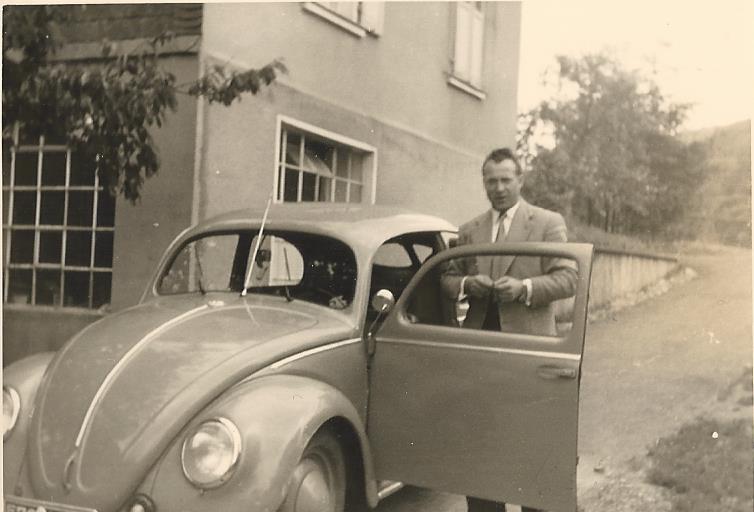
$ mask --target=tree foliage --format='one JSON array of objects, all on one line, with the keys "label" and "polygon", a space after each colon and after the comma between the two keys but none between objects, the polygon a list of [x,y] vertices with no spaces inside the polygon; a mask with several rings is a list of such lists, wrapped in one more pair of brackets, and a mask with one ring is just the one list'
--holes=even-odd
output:
[{"label": "tree foliage", "polygon": [[[684,213],[698,185],[700,172],[698,148],[687,146],[674,137],[690,106],[668,102],[654,81],[638,72],[625,69],[616,59],[604,54],[595,54],[577,58],[561,56],[557,58],[558,72],[554,84],[556,96],[520,116],[518,151],[530,173],[527,179],[528,195],[537,203],[557,209],[586,223],[614,232],[678,235],[667,231]],[[542,133],[549,144],[542,143]]]},{"label": "tree foliage", "polygon": [[174,75],[163,67],[160,50],[175,37],[172,33],[164,33],[131,52],[120,52],[117,45],[103,41],[101,57],[96,62],[76,63],[54,61],[54,56],[61,44],[59,25],[66,22],[72,6],[35,5],[31,6],[5,6],[3,20],[3,144],[9,143],[17,127],[27,139],[41,135],[62,136],[79,157],[96,165],[100,182],[113,194],[121,193],[133,203],[138,200],[145,179],[155,174],[159,168],[159,158],[151,134],[151,128],[163,126],[169,113],[177,109],[177,94],[186,94],[229,105],[247,93],[256,94],[263,86],[268,85],[287,69],[279,59],[259,69],[231,71],[217,65],[193,82],[178,86]]}]

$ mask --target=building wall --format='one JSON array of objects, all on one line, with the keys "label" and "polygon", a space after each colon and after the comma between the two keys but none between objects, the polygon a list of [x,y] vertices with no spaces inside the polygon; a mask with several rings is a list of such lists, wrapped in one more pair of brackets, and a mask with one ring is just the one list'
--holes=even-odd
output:
[{"label": "building wall", "polygon": [[485,3],[484,101],[447,84],[453,41],[454,3],[385,3],[384,28],[380,36],[357,37],[303,9],[301,3],[267,4],[206,4],[202,51],[207,63],[230,62],[242,67],[258,67],[276,58],[283,58],[290,72],[258,96],[245,98],[231,108],[208,106],[203,127],[203,152],[200,215],[204,217],[232,208],[263,204],[273,187],[277,115],[285,115],[377,147],[378,163],[376,201],[382,204],[399,204],[461,222],[485,206],[479,169],[482,158],[493,147],[514,144],[520,20],[519,3]]},{"label": "building wall", "polygon": [[400,205],[425,213],[438,215],[458,223],[470,216],[470,210],[484,209],[485,202],[480,173],[480,155],[429,139],[363,116],[328,102],[304,95],[288,87],[278,84],[256,97],[248,98],[233,108],[209,107],[205,114],[205,137],[200,188],[200,216],[204,218],[234,209],[250,207],[263,207],[272,190],[275,173],[275,140],[278,115],[284,115],[366,143],[378,148],[376,203]]},{"label": "building wall", "polygon": [[[145,181],[140,199],[135,205],[120,197],[116,206],[113,273],[112,309],[116,310],[135,304],[140,297],[164,251],[175,236],[191,224],[196,134],[197,102],[195,98],[179,94],[177,110],[169,115],[163,127],[152,132],[160,159],[160,168],[157,174]],[[196,79],[198,71],[198,60],[196,55],[167,57],[164,61],[164,66],[176,75],[177,83],[184,83]]]}]

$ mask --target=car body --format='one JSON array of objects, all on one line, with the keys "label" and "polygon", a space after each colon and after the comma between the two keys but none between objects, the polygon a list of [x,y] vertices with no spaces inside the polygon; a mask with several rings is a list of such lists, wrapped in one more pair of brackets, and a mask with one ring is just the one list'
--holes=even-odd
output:
[{"label": "car body", "polygon": [[[575,510],[575,470],[579,372],[583,345],[591,247],[575,244],[512,244],[509,254],[561,254],[575,259],[581,269],[571,332],[557,340],[417,324],[408,310],[418,298],[422,278],[438,271],[449,256],[468,256],[472,250],[499,255],[500,245],[447,249],[456,227],[441,219],[384,206],[273,205],[268,211],[244,211],[222,215],[185,230],[169,247],[138,305],[110,315],[84,329],[55,354],[37,354],[7,367],[4,374],[4,486],[6,510],[52,510],[144,511],[247,510],[258,511],[349,510],[376,505],[396,481],[561,510]],[[509,411],[516,420],[478,414],[483,410]],[[505,442],[496,440],[501,424],[509,428]],[[556,367],[560,373],[543,374],[541,370]],[[400,298],[395,305],[386,290]]]}]

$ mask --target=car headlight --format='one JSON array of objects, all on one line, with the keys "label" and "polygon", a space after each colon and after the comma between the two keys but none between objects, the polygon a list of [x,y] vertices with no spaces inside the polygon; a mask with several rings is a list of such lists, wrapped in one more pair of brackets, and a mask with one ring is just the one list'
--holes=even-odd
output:
[{"label": "car headlight", "polygon": [[5,440],[11,433],[16,423],[20,409],[20,398],[18,393],[13,387],[3,386],[2,393],[3,419],[3,440]]},{"label": "car headlight", "polygon": [[236,425],[226,418],[216,418],[202,423],[192,431],[184,441],[181,454],[181,461],[184,474],[193,485],[204,489],[218,487],[227,481],[231,476],[239,459],[241,451],[241,435]]}]

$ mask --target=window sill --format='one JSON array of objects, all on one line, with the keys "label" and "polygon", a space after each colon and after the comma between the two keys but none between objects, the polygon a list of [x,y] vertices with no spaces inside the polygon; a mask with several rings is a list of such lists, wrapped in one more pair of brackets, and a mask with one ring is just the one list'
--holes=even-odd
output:
[{"label": "window sill", "polygon": [[367,35],[367,30],[359,24],[345,18],[314,2],[304,2],[302,8],[306,11],[316,15],[324,19],[357,37],[362,38]]},{"label": "window sill", "polygon": [[40,312],[65,314],[68,315],[88,315],[100,317],[103,317],[110,313],[109,307],[96,309],[73,307],[69,307],[45,305],[34,305],[19,303],[11,303],[3,302],[2,306],[4,310],[9,311]]},{"label": "window sill", "polygon": [[480,89],[479,89],[464,81],[463,81],[452,75],[450,75],[447,80],[448,84],[480,100],[486,100],[486,93]]}]

